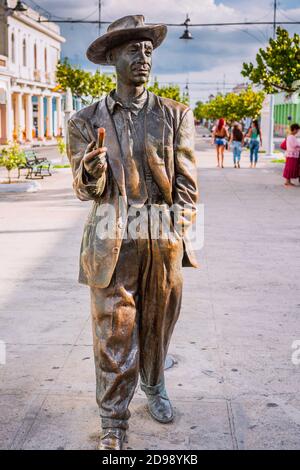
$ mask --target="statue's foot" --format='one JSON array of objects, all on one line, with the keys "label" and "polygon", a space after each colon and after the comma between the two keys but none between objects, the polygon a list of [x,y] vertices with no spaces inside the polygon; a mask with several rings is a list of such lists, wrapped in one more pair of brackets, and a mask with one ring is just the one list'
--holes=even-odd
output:
[{"label": "statue's foot", "polygon": [[165,393],[162,394],[148,395],[147,396],[149,413],[155,420],[161,423],[171,423],[174,419],[174,413],[172,405],[169,399]]},{"label": "statue's foot", "polygon": [[118,428],[107,428],[103,430],[98,447],[98,450],[122,450],[123,444],[123,440],[124,442],[126,432],[124,429]]}]

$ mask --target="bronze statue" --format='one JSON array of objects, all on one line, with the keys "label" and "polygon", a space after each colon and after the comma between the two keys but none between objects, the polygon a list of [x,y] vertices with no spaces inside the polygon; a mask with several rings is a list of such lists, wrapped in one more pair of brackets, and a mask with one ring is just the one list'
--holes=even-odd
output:
[{"label": "bronze statue", "polygon": [[[128,408],[140,375],[141,387],[146,394],[150,416],[162,423],[170,423],[175,415],[165,388],[164,363],[172,333],[180,311],[182,291],[182,266],[198,266],[186,233],[186,227],[193,224],[197,197],[196,173],[193,144],[194,122],[192,110],[183,104],[157,96],[145,88],[151,70],[153,49],[159,46],[165,37],[167,30],[165,25],[145,25],[143,15],[123,17],[112,23],[105,34],[94,41],[88,48],[87,56],[93,63],[116,66],[117,88],[105,98],[77,112],[68,122],[68,156],[71,163],[74,181],[73,186],[79,200],[94,200],[84,231],[81,248],[79,282],[90,285],[96,379],[96,394],[99,407],[102,427],[99,449],[122,449],[130,415]],[[177,215],[170,218],[172,237],[154,236],[151,210],[159,208],[163,213],[172,206],[177,208]],[[147,229],[137,236],[128,230],[129,225],[142,211]],[[103,236],[105,224],[101,224],[106,210],[106,225],[111,224],[109,236]],[[105,129],[105,147],[97,142],[99,127],[102,143]]]}]

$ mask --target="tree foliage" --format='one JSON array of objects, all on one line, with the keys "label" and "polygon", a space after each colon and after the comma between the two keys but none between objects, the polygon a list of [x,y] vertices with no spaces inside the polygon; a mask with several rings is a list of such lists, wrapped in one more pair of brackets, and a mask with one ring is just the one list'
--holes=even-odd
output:
[{"label": "tree foliage", "polygon": [[250,63],[243,63],[242,75],[250,79],[256,85],[262,86],[265,92],[269,94],[284,92],[290,95],[300,89],[300,38],[299,33],[290,38],[288,31],[278,26],[276,34],[276,39],[270,39],[266,49],[260,48],[256,58],[256,64]]},{"label": "tree foliage", "polygon": [[263,91],[255,92],[250,86],[246,90],[242,90],[239,94],[231,92],[225,95],[218,95],[207,103],[197,102],[194,111],[195,119],[212,119],[225,118],[228,122],[239,121],[244,118],[248,117],[253,119],[259,116],[262,108],[265,95]]},{"label": "tree foliage", "polygon": [[86,105],[97,99],[100,99],[102,95],[110,92],[115,86],[114,80],[110,75],[102,74],[98,71],[93,74],[80,68],[70,64],[67,58],[58,63],[56,71],[56,78],[60,89],[65,92],[69,87],[73,96],[81,99]]},{"label": "tree foliage", "polygon": [[22,151],[17,143],[15,143],[3,148],[1,152],[0,159],[0,165],[1,167],[5,167],[8,173],[8,178],[10,184],[11,182],[11,170],[15,169],[22,165],[26,163],[25,153]]},{"label": "tree foliage", "polygon": [[[115,82],[114,77],[97,71],[93,74],[78,67],[71,65],[66,57],[64,60],[58,63],[56,71],[56,77],[58,85],[57,90],[66,91],[69,87],[73,96],[81,99],[83,103],[87,104],[101,98],[103,95],[108,94],[111,90],[115,88]],[[155,80],[154,84],[148,87],[148,89],[157,95],[187,104],[189,103],[189,97],[185,94],[181,94],[180,87],[176,85],[160,86],[157,80]]]},{"label": "tree foliage", "polygon": [[99,100],[103,95],[107,94],[112,90],[115,88],[115,83],[113,79],[110,75],[102,74],[97,70],[94,75],[91,75],[89,82],[88,93],[92,100]]},{"label": "tree foliage", "polygon": [[184,104],[188,104],[189,103],[189,99],[187,95],[181,93],[180,88],[178,85],[174,85],[160,86],[157,80],[155,78],[154,84],[148,87],[148,90],[154,93],[159,96],[166,98],[172,99],[176,101],[180,102]]},{"label": "tree foliage", "polygon": [[58,150],[61,156],[63,157],[65,156],[67,152],[66,151],[66,144],[64,138],[60,136],[57,137],[57,142]]}]

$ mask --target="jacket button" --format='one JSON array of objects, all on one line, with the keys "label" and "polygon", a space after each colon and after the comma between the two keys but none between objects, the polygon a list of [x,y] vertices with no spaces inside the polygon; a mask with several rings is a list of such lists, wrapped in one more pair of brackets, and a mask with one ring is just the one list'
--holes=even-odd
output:
[{"label": "jacket button", "polygon": [[117,247],[115,247],[112,249],[113,253],[118,253],[119,252],[119,248]]},{"label": "jacket button", "polygon": [[118,228],[121,229],[123,228],[123,223],[121,222],[118,223]]}]

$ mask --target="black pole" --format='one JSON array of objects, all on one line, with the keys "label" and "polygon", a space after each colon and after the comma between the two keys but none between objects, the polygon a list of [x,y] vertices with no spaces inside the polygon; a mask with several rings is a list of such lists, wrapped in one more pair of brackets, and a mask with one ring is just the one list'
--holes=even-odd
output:
[{"label": "black pole", "polygon": [[99,37],[101,34],[101,0],[99,0],[98,5],[99,22],[98,29]]},{"label": "black pole", "polygon": [[277,17],[277,0],[274,0],[274,13],[273,30],[273,39],[277,38],[276,37]]}]

